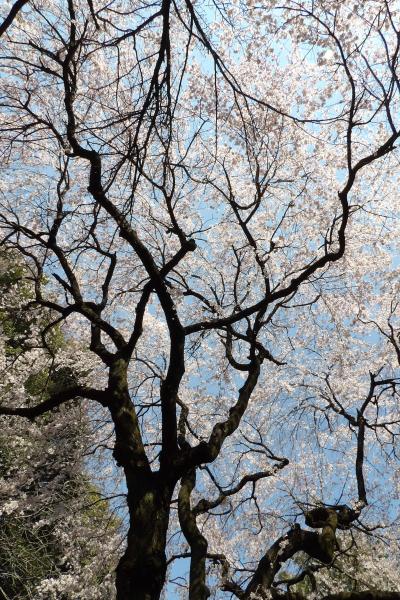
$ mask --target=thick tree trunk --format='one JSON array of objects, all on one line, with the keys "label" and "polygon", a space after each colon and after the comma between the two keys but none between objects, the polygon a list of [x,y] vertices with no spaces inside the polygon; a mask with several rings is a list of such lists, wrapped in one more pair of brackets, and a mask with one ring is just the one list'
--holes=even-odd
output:
[{"label": "thick tree trunk", "polygon": [[126,550],[119,562],[116,573],[117,600],[158,600],[165,582],[166,570],[166,559],[165,550],[172,490],[166,486],[161,490],[150,485],[138,501],[137,493],[131,502],[128,494],[128,502],[130,510],[130,525]]},{"label": "thick tree trunk", "polygon": [[169,471],[164,479],[159,472],[152,472],[143,444],[137,417],[134,406],[129,395],[127,379],[127,361],[119,358],[111,366],[109,380],[110,401],[109,406],[115,427],[115,445],[113,454],[117,464],[124,469],[128,493],[127,498],[130,520],[126,549],[116,569],[116,578],[117,600],[158,600],[164,584],[166,572],[166,560],[165,549],[170,510],[170,504],[175,483]]}]

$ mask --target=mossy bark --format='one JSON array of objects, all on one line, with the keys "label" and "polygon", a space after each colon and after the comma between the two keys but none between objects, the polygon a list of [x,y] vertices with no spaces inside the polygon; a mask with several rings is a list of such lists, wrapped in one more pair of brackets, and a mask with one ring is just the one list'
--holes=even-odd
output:
[{"label": "mossy bark", "polygon": [[141,488],[142,492],[140,497],[128,497],[130,516],[130,527],[128,535],[126,550],[118,565],[116,573],[117,600],[158,600],[165,582],[166,570],[166,557],[165,552],[166,540],[169,518],[169,507],[172,494],[172,490],[167,487],[163,489],[149,485]]}]

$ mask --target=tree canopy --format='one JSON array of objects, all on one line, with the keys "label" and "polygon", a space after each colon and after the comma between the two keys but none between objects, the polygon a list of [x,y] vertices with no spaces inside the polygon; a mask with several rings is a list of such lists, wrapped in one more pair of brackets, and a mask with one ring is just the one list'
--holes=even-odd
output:
[{"label": "tree canopy", "polygon": [[[117,600],[158,600],[171,577],[189,600],[270,598],[297,599],[304,595],[322,600],[399,600],[399,424],[400,341],[399,304],[399,100],[400,4],[398,0],[287,0],[244,1],[30,0],[4,7],[1,27],[0,128],[0,222],[2,246],[27,264],[23,277],[34,295],[20,303],[22,310],[42,310],[52,317],[37,332],[45,348],[60,326],[82,371],[92,374],[40,398],[29,388],[11,384],[0,404],[2,418],[34,421],[53,411],[68,413],[87,401],[113,424],[113,464],[124,474],[129,525],[115,574]],[[357,554],[359,581],[353,588],[341,577],[332,588],[324,574],[337,570]],[[188,581],[175,578],[177,561],[189,562]]]}]

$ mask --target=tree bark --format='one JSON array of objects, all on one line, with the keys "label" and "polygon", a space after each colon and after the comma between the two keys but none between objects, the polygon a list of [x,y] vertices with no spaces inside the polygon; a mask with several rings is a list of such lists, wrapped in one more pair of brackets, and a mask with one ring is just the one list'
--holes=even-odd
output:
[{"label": "tree bark", "polygon": [[210,591],[206,584],[206,561],[208,545],[207,541],[197,526],[196,517],[190,505],[190,497],[196,482],[196,470],[192,469],[181,479],[181,487],[178,498],[178,514],[181,527],[185,537],[190,546],[191,554],[189,580],[189,600],[206,600],[210,595]]},{"label": "tree bark", "polygon": [[127,500],[130,522],[126,549],[116,569],[116,578],[117,600],[158,600],[165,582],[166,568],[166,558],[165,551],[171,499],[176,480],[172,478],[169,471],[164,478],[159,472],[152,472],[144,447],[134,405],[129,395],[127,376],[127,361],[118,359],[111,365],[109,379],[109,407],[115,427],[115,436],[114,457],[118,465],[123,467],[127,486]]},{"label": "tree bark", "polygon": [[130,525],[126,550],[119,562],[116,572],[116,578],[117,600],[158,600],[165,582],[167,564],[165,551],[171,499],[173,488],[167,485],[158,486],[145,481],[137,481],[137,489],[140,493],[140,498],[137,497],[137,493],[130,495],[128,492],[128,502],[130,514]]}]

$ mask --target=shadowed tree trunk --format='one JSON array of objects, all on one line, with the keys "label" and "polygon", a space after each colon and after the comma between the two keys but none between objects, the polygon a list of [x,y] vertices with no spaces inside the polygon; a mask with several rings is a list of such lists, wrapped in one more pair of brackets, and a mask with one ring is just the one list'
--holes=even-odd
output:
[{"label": "shadowed tree trunk", "polygon": [[126,551],[119,561],[116,573],[117,600],[158,600],[165,581],[166,567],[165,550],[171,500],[175,482],[172,478],[163,478],[160,472],[152,472],[142,441],[137,416],[129,395],[127,375],[127,361],[118,358],[110,367],[109,386],[109,406],[115,427],[115,439],[114,457],[118,465],[124,468],[128,492],[127,498],[130,520]]},{"label": "shadowed tree trunk", "polygon": [[137,492],[133,491],[128,494],[128,500],[131,524],[129,530],[126,550],[119,562],[116,573],[117,600],[158,600],[165,582],[166,568],[166,557],[165,553],[166,539],[169,517],[169,508],[172,492],[171,487],[165,486],[158,487],[156,482],[149,485],[148,481],[139,482],[139,478],[132,482],[132,487],[136,487]]}]

